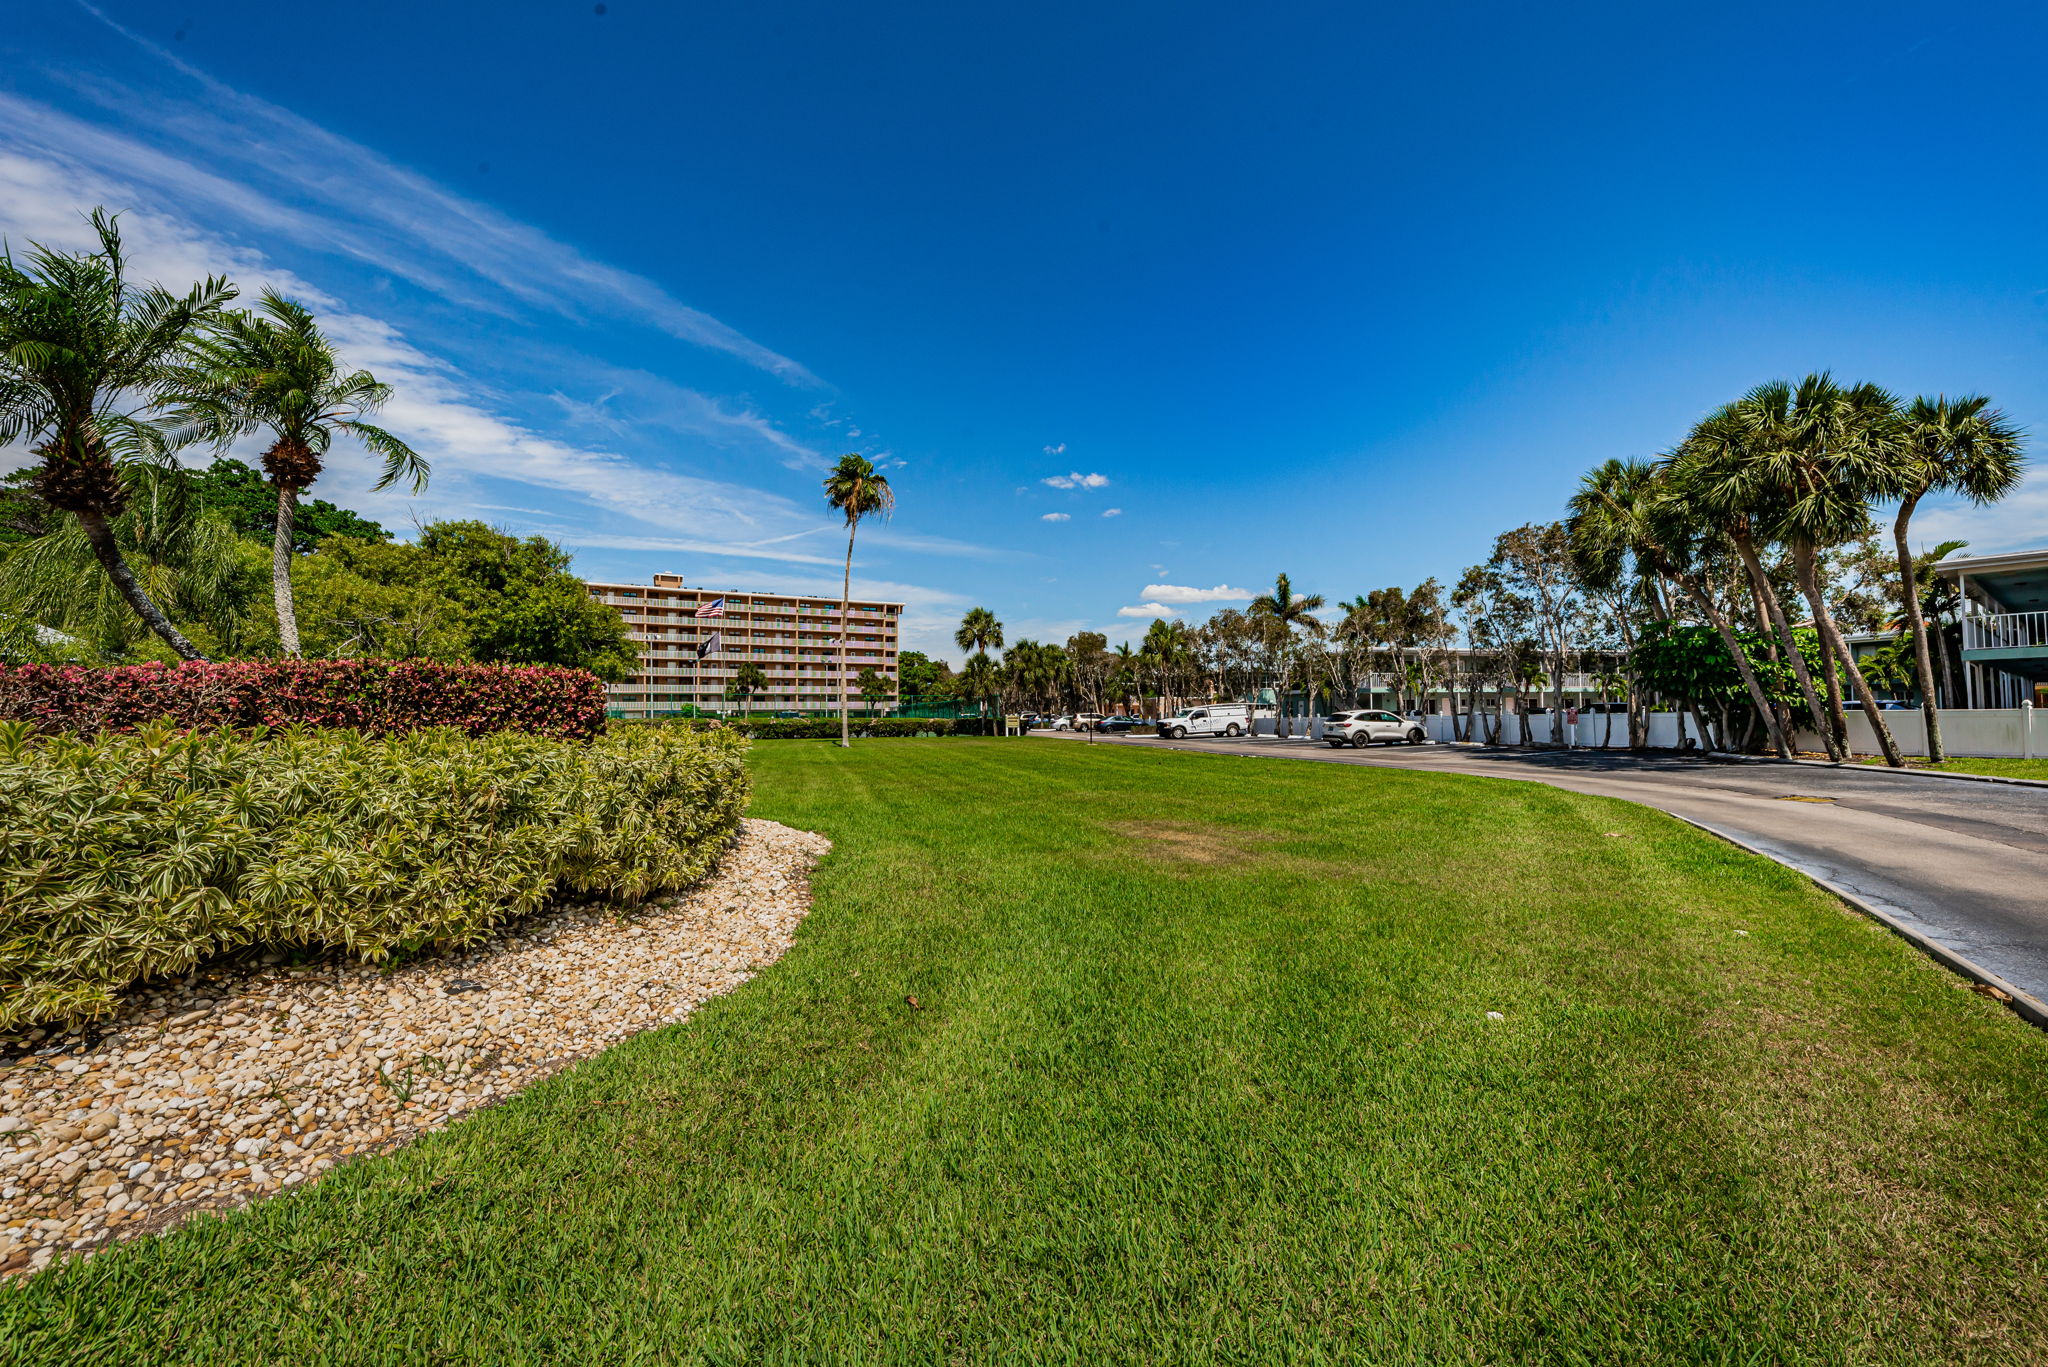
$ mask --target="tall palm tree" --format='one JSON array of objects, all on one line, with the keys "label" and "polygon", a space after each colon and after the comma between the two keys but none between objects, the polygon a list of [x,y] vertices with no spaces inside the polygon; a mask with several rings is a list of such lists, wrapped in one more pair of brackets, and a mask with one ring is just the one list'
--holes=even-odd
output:
[{"label": "tall palm tree", "polygon": [[[1668,460],[1678,515],[1715,527],[1737,553],[1761,611],[1758,627],[1776,634],[1782,656],[1791,668],[1816,731],[1830,760],[1843,759],[1838,683],[1834,671],[1825,673],[1826,709],[1758,548],[1756,527],[1782,519],[1782,509],[1774,503],[1780,492],[1770,480],[1760,477],[1759,442],[1773,440],[1768,427],[1760,427],[1740,404],[1730,404],[1698,423]],[[1773,742],[1789,742],[1778,726],[1773,733]]]},{"label": "tall palm tree", "polygon": [[1883,489],[1905,431],[1897,399],[1874,384],[1844,386],[1822,373],[1808,375],[1795,387],[1780,381],[1760,386],[1733,406],[1736,417],[1750,429],[1752,475],[1770,498],[1777,537],[1790,548],[1801,590],[1808,602],[1826,659],[1848,680],[1890,767],[1903,767],[1904,761],[1867,681],[1832,617],[1819,577],[1819,552],[1864,534],[1869,527],[1869,501]]},{"label": "tall palm tree", "polygon": [[827,504],[843,514],[848,532],[839,631],[838,691],[842,726],[841,748],[850,748],[850,726],[848,716],[847,662],[850,606],[850,570],[858,522],[865,516],[876,512],[886,517],[894,510],[894,494],[886,478],[879,474],[868,460],[856,454],[844,454],[823,483]]},{"label": "tall palm tree", "polygon": [[1297,627],[1312,630],[1321,625],[1311,614],[1325,606],[1322,595],[1294,595],[1288,574],[1282,573],[1276,576],[1274,592],[1254,598],[1249,610],[1252,615],[1265,618],[1274,631],[1281,661],[1280,688],[1276,695],[1276,735],[1284,738],[1290,735],[1284,694],[1288,670],[1287,664]]},{"label": "tall palm tree", "polygon": [[956,645],[964,652],[970,654],[1000,648],[1004,645],[1003,625],[986,607],[976,607],[966,612],[955,634]]},{"label": "tall palm tree", "polygon": [[1753,665],[1727,617],[1693,572],[1692,553],[1669,466],[1641,460],[1610,460],[1587,475],[1568,504],[1567,533],[1577,570],[1595,589],[1613,586],[1632,558],[1676,585],[1715,629],[1736,666],[1752,702],[1769,726],[1772,742],[1782,758],[1791,758],[1792,748]]},{"label": "tall palm tree", "polygon": [[352,436],[383,461],[376,491],[407,478],[415,494],[425,486],[430,472],[426,461],[398,437],[364,419],[387,403],[392,391],[366,370],[347,370],[307,307],[272,290],[264,291],[257,312],[233,311],[219,316],[190,346],[190,361],[176,377],[169,400],[179,435],[212,441],[223,450],[245,434],[266,429],[272,438],[261,460],[277,499],[271,577],[281,646],[288,656],[301,654],[291,575],[297,498],[318,479],[336,433]]},{"label": "tall palm tree", "polygon": [[144,416],[158,399],[196,328],[218,313],[236,294],[229,282],[212,276],[177,297],[158,285],[131,285],[116,218],[97,208],[89,218],[100,244],[97,251],[69,253],[34,244],[22,264],[8,251],[0,252],[0,446],[25,442],[39,458],[34,489],[52,507],[74,516],[99,565],[132,611],[181,658],[204,658],[144,589],[123,556],[111,524],[125,509],[125,493],[117,466],[122,461],[165,459],[163,434]]},{"label": "tall palm tree", "polygon": [[1895,458],[1881,474],[1878,493],[1899,503],[1893,529],[1904,612],[1920,689],[1930,762],[1940,763],[1944,758],[1929,638],[1919,590],[1919,578],[1908,542],[1909,523],[1920,500],[1933,493],[1962,495],[1981,506],[2007,496],[2021,481],[2025,466],[2021,433],[1986,397],[1919,396],[1906,409],[1904,430],[1895,448]]}]

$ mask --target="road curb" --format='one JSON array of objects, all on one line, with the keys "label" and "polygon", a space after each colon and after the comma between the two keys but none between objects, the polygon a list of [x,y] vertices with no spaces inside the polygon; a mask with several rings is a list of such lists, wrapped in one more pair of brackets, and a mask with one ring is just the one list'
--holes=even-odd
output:
[{"label": "road curb", "polygon": [[2041,788],[2048,788],[2048,780],[2025,779],[2001,776],[1907,768],[1897,769],[1885,766],[1831,762],[1824,760],[1787,760],[1773,756],[1728,755],[1713,751],[1714,757],[1745,763],[1788,765],[1819,768],[1844,772],[1878,774],[1899,777],[1975,782]]},{"label": "road curb", "polygon": [[[1884,775],[1893,777],[1975,782],[2048,789],[2048,781],[1968,773],[1834,762],[1823,760],[1789,760],[1769,755],[1750,755],[1700,749],[1695,751],[1658,750],[1653,753],[1694,758],[1704,761],[1811,767],[1851,773]],[[1519,748],[1466,741],[1439,741],[1431,743],[1481,750]],[[1531,747],[1542,752],[1602,754],[1609,747],[1577,747],[1568,751],[1553,746]],[[1641,752],[1620,750],[1624,755]]]},{"label": "road curb", "polygon": [[1967,957],[1933,939],[1855,893],[1746,840],[1706,824],[1674,813],[1664,814],[1749,853],[1765,858],[1802,876],[1889,929],[1949,970],[2005,995],[2007,1008],[2037,1028],[2048,1029],[2048,1005]]}]

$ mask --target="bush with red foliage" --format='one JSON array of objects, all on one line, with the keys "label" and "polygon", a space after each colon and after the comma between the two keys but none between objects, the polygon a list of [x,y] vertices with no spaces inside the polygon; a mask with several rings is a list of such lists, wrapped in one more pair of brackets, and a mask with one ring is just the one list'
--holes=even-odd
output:
[{"label": "bush with red foliage", "polygon": [[594,673],[558,667],[345,659],[159,664],[107,667],[36,665],[0,666],[0,720],[25,720],[44,733],[90,734],[130,730],[162,717],[185,729],[303,726],[351,728],[374,734],[401,734],[432,727],[455,727],[475,736],[509,730],[563,739],[590,739],[605,729],[605,689]]}]

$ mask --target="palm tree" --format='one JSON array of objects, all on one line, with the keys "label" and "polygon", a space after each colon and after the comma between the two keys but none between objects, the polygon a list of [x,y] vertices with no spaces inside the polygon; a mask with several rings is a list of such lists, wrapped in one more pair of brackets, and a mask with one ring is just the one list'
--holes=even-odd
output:
[{"label": "palm tree", "polygon": [[35,490],[51,507],[74,516],[97,561],[130,609],[181,658],[204,658],[141,586],[121,551],[111,524],[124,510],[126,496],[117,466],[120,461],[164,459],[163,434],[142,415],[157,401],[193,332],[233,299],[236,291],[223,278],[211,277],[177,297],[158,285],[131,286],[116,219],[97,208],[89,217],[100,244],[98,252],[66,253],[34,244],[23,265],[8,251],[0,254],[0,446],[25,442],[39,459]]},{"label": "palm tree", "polygon": [[417,494],[430,476],[427,462],[396,436],[364,419],[387,403],[392,391],[366,370],[348,371],[305,305],[266,289],[256,313],[236,311],[223,314],[191,344],[191,362],[180,370],[169,398],[180,434],[211,441],[224,452],[240,436],[265,428],[272,438],[261,460],[278,502],[273,536],[272,583],[281,647],[288,656],[301,654],[291,575],[297,497],[317,480],[336,433],[351,435],[382,460],[382,474],[373,489],[383,490],[405,477]]},{"label": "palm tree", "polygon": [[886,478],[880,475],[868,460],[856,454],[844,454],[823,483],[827,504],[843,514],[848,532],[839,632],[838,691],[842,726],[841,748],[851,748],[846,675],[850,608],[850,570],[858,521],[872,512],[888,517],[894,506],[894,495]]},{"label": "palm tree", "polygon": [[999,692],[1001,683],[997,667],[985,650],[978,650],[968,658],[959,676],[960,686],[967,696],[976,700],[978,705],[984,704]]},{"label": "palm tree", "polygon": [[749,704],[751,697],[768,686],[768,679],[759,665],[751,661],[739,663],[732,679],[725,690],[727,699],[740,702],[744,715],[750,715]]},{"label": "palm tree", "polygon": [[[1603,749],[1611,747],[1613,714],[1611,708],[1611,698],[1618,693],[1626,701],[1633,682],[1628,674],[1609,669],[1596,674],[1593,679],[1596,688],[1609,695],[1609,701],[1605,709],[1605,722],[1603,734]],[[1766,714],[1773,719],[1775,714]]]},{"label": "palm tree", "polygon": [[1297,625],[1312,631],[1321,625],[1311,614],[1325,605],[1322,595],[1293,595],[1289,575],[1282,573],[1276,577],[1274,592],[1254,598],[1248,610],[1252,615],[1265,618],[1274,630],[1281,663],[1280,687],[1276,694],[1276,735],[1284,738],[1291,734],[1285,705],[1286,664]]},{"label": "palm tree", "polygon": [[[1783,658],[1792,668],[1815,731],[1831,761],[1843,758],[1838,684],[1834,670],[1825,672],[1826,710],[1779,596],[1764,566],[1757,544],[1756,525],[1781,520],[1777,488],[1759,476],[1759,440],[1771,440],[1767,428],[1761,431],[1740,403],[1723,406],[1698,424],[1667,461],[1678,517],[1718,529],[1737,553],[1761,611],[1758,628],[1776,633]],[[1783,757],[1791,756],[1790,743],[1774,706],[1768,716],[1780,722],[1771,731]]]},{"label": "palm tree", "polygon": [[1905,763],[1867,682],[1834,621],[1819,580],[1819,551],[1865,534],[1869,524],[1869,499],[1879,495],[1897,461],[1905,426],[1896,398],[1876,385],[1841,386],[1823,373],[1807,375],[1795,388],[1780,381],[1760,386],[1735,405],[1733,412],[1751,435],[1750,474],[1768,498],[1776,525],[1773,530],[1792,552],[1795,571],[1821,640],[1823,656],[1847,678],[1891,768]]},{"label": "palm tree", "polygon": [[1793,752],[1778,715],[1731,623],[1692,571],[1692,546],[1680,519],[1686,518],[1671,467],[1640,460],[1610,460],[1587,475],[1568,504],[1567,534],[1578,571],[1596,589],[1615,585],[1632,558],[1678,586],[1715,629],[1740,674],[1753,704],[1765,719],[1780,757],[1789,759]]},{"label": "palm tree", "polygon": [[967,612],[955,634],[956,645],[964,652],[970,654],[1001,648],[1004,643],[1003,626],[992,612],[984,607],[976,607]]},{"label": "palm tree", "polygon": [[1909,523],[1920,500],[1932,493],[1960,494],[1981,506],[2005,497],[2019,484],[2025,465],[2020,432],[1983,396],[1919,398],[1906,409],[1904,431],[1879,485],[1880,496],[1900,502],[1893,528],[1904,613],[1919,684],[1930,762],[1940,763],[1944,758],[1928,633],[1919,590],[1919,579],[1908,543]]},{"label": "palm tree", "polygon": [[[262,578],[225,515],[201,506],[183,469],[131,461],[120,470],[124,508],[110,523],[119,550],[150,600],[195,634],[202,626],[219,649],[232,654],[245,651],[252,606],[261,594]],[[128,656],[152,635],[108,576],[99,572],[93,549],[76,521],[47,523],[49,529],[0,556],[0,604],[37,623],[81,639],[110,656]]]}]

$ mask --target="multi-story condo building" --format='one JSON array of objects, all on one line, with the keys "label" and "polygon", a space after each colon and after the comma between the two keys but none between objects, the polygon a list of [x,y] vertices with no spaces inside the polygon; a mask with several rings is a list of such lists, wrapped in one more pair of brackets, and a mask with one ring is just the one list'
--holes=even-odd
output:
[{"label": "multi-story condo building", "polygon": [[680,576],[656,574],[651,585],[588,583],[590,596],[619,610],[640,653],[640,673],[608,687],[609,703],[615,715],[633,717],[679,711],[685,705],[722,712],[734,709],[726,694],[742,662],[758,665],[768,684],[745,702],[748,710],[836,716],[842,694],[857,711],[872,705],[860,695],[854,680],[869,667],[888,680],[889,694],[872,706],[887,707],[897,698],[898,636],[902,604],[855,599],[848,605],[845,677],[839,675],[840,604],[838,598],[687,587]]}]

